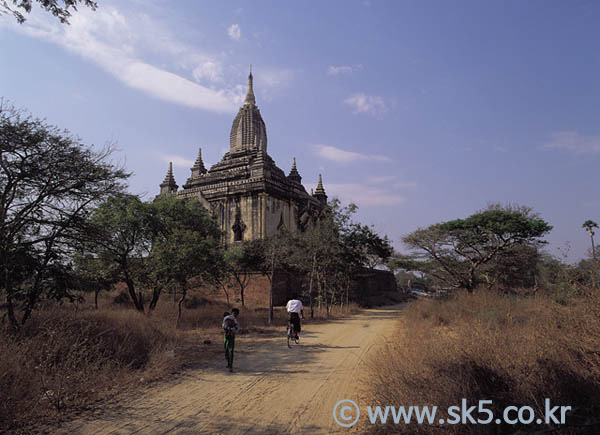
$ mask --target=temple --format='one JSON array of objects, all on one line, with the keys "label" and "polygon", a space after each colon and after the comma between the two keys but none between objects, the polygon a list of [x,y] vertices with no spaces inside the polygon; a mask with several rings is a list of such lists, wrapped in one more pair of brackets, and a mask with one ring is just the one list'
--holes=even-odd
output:
[{"label": "temple", "polygon": [[266,126],[259,111],[253,89],[253,77],[251,71],[248,78],[248,90],[243,104],[233,122],[230,134],[230,148],[220,161],[207,170],[203,162],[200,149],[190,175],[180,191],[174,178],[171,163],[164,181],[160,185],[160,195],[173,195],[179,198],[197,197],[213,215],[220,225],[225,243],[230,244],[248,240],[263,239],[274,234],[280,229],[284,228],[292,232],[303,232],[313,221],[327,204],[327,198],[320,174],[317,187],[313,193],[309,194],[301,183],[302,179],[293,158],[292,167],[287,177],[267,153],[267,137]]}]

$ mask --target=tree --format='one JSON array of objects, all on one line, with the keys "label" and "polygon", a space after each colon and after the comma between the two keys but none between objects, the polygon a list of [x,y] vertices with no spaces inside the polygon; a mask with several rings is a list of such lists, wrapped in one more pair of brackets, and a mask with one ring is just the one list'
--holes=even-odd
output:
[{"label": "tree", "polygon": [[108,258],[98,257],[85,252],[75,254],[74,259],[74,275],[76,284],[76,288],[80,290],[94,292],[94,303],[95,309],[98,309],[98,297],[100,292],[110,290],[114,284],[118,283],[118,271]]},{"label": "tree", "polygon": [[154,212],[154,236],[146,267],[145,273],[151,275],[155,283],[159,283],[158,292],[156,286],[151,304],[153,308],[158,300],[161,286],[165,286],[174,283],[181,289],[181,295],[178,305],[177,326],[181,317],[182,305],[187,294],[189,280],[194,277],[200,277],[206,282],[216,282],[222,275],[225,268],[222,249],[220,242],[221,232],[217,223],[208,213],[201,203],[195,198],[178,199],[171,197],[160,197],[151,206]]},{"label": "tree", "polygon": [[[93,207],[124,189],[124,180],[129,176],[124,171],[108,162],[112,149],[93,151],[67,132],[63,131],[12,107],[0,102],[0,290],[6,298],[7,317],[14,332],[26,322],[42,295],[58,299],[66,295],[67,289],[61,282],[66,283],[65,276],[71,272],[70,258],[83,236],[90,231],[88,216]],[[20,322],[16,311],[19,307],[22,314]]]},{"label": "tree", "polygon": [[263,240],[257,240],[252,243],[252,248],[255,253],[255,261],[263,275],[269,280],[269,302],[268,323],[271,324],[273,320],[273,314],[274,278],[277,271],[285,269],[289,267],[287,258],[289,257],[293,243],[293,238],[291,234],[284,230],[279,230],[277,233]]},{"label": "tree", "polygon": [[144,313],[144,305],[142,293],[137,291],[137,285],[143,272],[144,258],[148,256],[152,247],[153,229],[152,210],[148,204],[144,203],[136,195],[123,195],[116,197],[112,197],[98,207],[91,216],[91,221],[93,228],[86,237],[86,248],[94,257],[103,259],[109,266],[114,269],[119,279],[127,285],[129,295],[136,309]]},{"label": "tree", "polygon": [[333,305],[338,301],[348,300],[350,287],[353,276],[364,268],[372,269],[385,262],[393,252],[387,237],[380,237],[372,227],[354,222],[351,216],[359,209],[354,203],[343,207],[338,199],[334,198],[305,231],[299,235],[295,241],[297,247],[288,258],[295,267],[310,275],[308,293],[311,310],[311,318],[314,314],[313,303],[313,289],[315,285],[318,290],[318,294],[316,300],[319,306],[324,303],[328,316]]},{"label": "tree", "polygon": [[[264,261],[264,254],[260,251],[263,246],[254,242],[243,242],[242,244],[230,247],[225,253],[225,264],[227,275],[236,282],[240,289],[241,304],[245,307],[245,291],[250,281],[253,272],[260,268],[261,261]],[[229,296],[226,289],[225,283],[223,283],[223,287],[226,293],[227,299],[229,305]]]},{"label": "tree", "polygon": [[386,263],[393,253],[393,249],[387,236],[381,237],[377,234],[373,227],[357,223],[352,223],[347,229],[343,229],[341,241],[345,248],[345,251],[351,256],[350,260],[362,266],[370,269],[374,269],[378,266]]},{"label": "tree", "polygon": [[596,256],[595,253],[594,234],[595,236],[594,228],[598,228],[598,224],[595,222],[591,220],[586,220],[583,224],[582,226],[587,232],[590,235],[592,248],[592,257],[595,261]]},{"label": "tree", "polygon": [[458,219],[433,225],[427,228],[418,230],[404,237],[403,241],[410,247],[420,251],[424,260],[435,266],[430,272],[436,277],[454,287],[465,287],[470,293],[476,287],[482,267],[515,246],[524,245],[536,246],[545,243],[539,239],[553,229],[545,221],[532,214],[530,208],[492,205],[489,209],[476,213],[465,219]]},{"label": "tree", "polygon": [[26,19],[22,12],[30,13],[33,5],[35,1],[41,7],[55,16],[64,24],[69,24],[68,20],[71,15],[70,9],[77,11],[78,3],[95,10],[98,4],[92,0],[64,0],[60,1],[56,0],[12,0],[12,6],[10,5],[11,0],[0,0],[0,15],[5,14],[13,15],[20,24],[24,23]]},{"label": "tree", "polygon": [[487,286],[491,288],[494,287],[505,289],[520,288],[530,288],[536,285],[536,278],[537,266],[540,260],[540,254],[537,246],[528,244],[517,244],[500,252],[495,259],[482,266],[481,270],[481,274]]}]

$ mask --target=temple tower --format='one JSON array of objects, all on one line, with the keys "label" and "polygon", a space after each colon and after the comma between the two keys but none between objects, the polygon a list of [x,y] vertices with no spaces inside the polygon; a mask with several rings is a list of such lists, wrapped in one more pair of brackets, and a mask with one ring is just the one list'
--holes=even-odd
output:
[{"label": "temple tower", "polygon": [[199,198],[211,212],[221,227],[224,243],[233,244],[248,240],[261,239],[268,237],[283,229],[293,232],[304,231],[326,205],[327,199],[320,175],[318,185],[314,195],[309,194],[303,186],[301,177],[294,157],[291,169],[287,177],[267,153],[267,137],[266,126],[257,105],[253,87],[253,76],[251,71],[248,77],[248,87],[244,102],[233,121],[230,133],[230,147],[220,161],[207,170],[200,151],[191,170],[191,175],[183,186],[183,190],[178,190],[170,167],[164,182],[160,185],[162,194],[173,194],[180,198],[192,196]]}]

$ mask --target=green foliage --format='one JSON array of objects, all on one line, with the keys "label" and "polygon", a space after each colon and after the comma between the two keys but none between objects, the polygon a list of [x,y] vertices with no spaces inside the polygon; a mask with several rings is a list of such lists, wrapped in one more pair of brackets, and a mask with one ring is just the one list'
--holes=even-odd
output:
[{"label": "green foliage", "polygon": [[213,281],[219,277],[223,271],[224,267],[223,255],[220,243],[221,233],[217,223],[196,198],[178,199],[171,197],[161,197],[149,206],[153,213],[153,224],[154,236],[148,260],[148,272],[153,275],[155,279],[164,283],[174,282],[184,287],[191,277],[200,277],[206,281]]},{"label": "green foliage", "polygon": [[[62,2],[56,0],[0,0],[0,15],[5,14],[12,14],[18,22],[22,24],[26,19],[22,12],[30,13],[33,5],[35,1],[41,7],[59,19],[62,24],[69,24],[68,20],[72,14],[68,9],[77,10],[78,3],[95,10],[98,4],[92,0],[62,0]],[[10,4],[12,1],[12,7]]]},{"label": "green foliage", "polygon": [[[289,235],[281,241],[284,245],[296,247],[285,252],[285,261],[289,267],[305,272],[309,275],[309,284],[306,295],[312,310],[313,303],[324,304],[328,312],[334,303],[340,302],[347,297],[353,276],[363,268],[372,268],[385,263],[393,252],[388,237],[380,237],[373,228],[353,221],[352,217],[357,210],[357,206],[353,204],[343,207],[338,199],[333,199],[305,231],[293,237]],[[313,288],[317,288],[317,297],[313,298]]]},{"label": "green foliage", "polygon": [[154,203],[144,203],[137,197],[129,194],[117,197],[111,198],[95,210],[92,219],[94,230],[88,237],[88,251],[94,257],[96,262],[101,262],[110,269],[114,270],[118,278],[127,284],[130,298],[138,311],[144,311],[144,302],[138,287],[151,287],[153,291],[149,309],[155,308],[162,290],[175,284],[181,291],[184,299],[188,280],[197,276],[207,281],[216,281],[223,272],[224,264],[220,241],[221,234],[218,225],[196,198],[178,199],[171,197],[159,197]]},{"label": "green foliage", "polygon": [[598,228],[598,224],[595,221],[591,220],[587,220],[582,224],[582,228],[583,228],[592,236],[596,233],[592,230],[595,228]]},{"label": "green foliage", "polygon": [[[265,263],[265,256],[264,247],[262,241],[245,241],[228,248],[225,252],[224,257],[225,271],[226,279],[233,280],[239,286],[240,290],[241,304],[245,307],[245,290],[249,283],[253,272],[261,269]],[[226,284],[223,282],[220,283],[225,291],[229,305],[229,296]]]},{"label": "green foliage", "polygon": [[[152,210],[148,204],[142,202],[136,195],[123,195],[110,198],[96,209],[91,217],[93,228],[86,239],[86,255],[91,255],[100,263],[113,270],[116,277],[127,284],[129,295],[137,310],[144,312],[143,300],[140,294],[136,293],[136,283],[143,272],[144,260],[148,255],[151,249],[155,226]],[[96,278],[101,280],[102,270],[96,269]]]},{"label": "green foliage", "polygon": [[[481,273],[484,266],[488,266],[488,272],[496,267],[494,274],[500,273],[501,260],[508,258],[508,253],[524,246],[537,247],[544,243],[540,238],[553,228],[539,217],[532,215],[530,209],[522,207],[508,207],[492,206],[488,209],[477,213],[465,219],[458,219],[433,225],[427,228],[417,230],[402,239],[409,247],[418,250],[424,261],[422,269],[441,282],[456,287],[463,287],[472,291],[482,278]],[[534,253],[538,251],[522,248],[521,254]]]},{"label": "green foliage", "polygon": [[[67,296],[71,283],[71,258],[81,241],[90,231],[88,216],[94,206],[123,190],[123,181],[129,176],[122,169],[115,167],[107,161],[112,152],[110,148],[97,152],[86,146],[68,133],[41,121],[0,101],[0,291],[6,296],[8,317],[13,330],[27,320],[42,296],[58,299]],[[23,317],[18,322],[16,311],[19,307]]]}]

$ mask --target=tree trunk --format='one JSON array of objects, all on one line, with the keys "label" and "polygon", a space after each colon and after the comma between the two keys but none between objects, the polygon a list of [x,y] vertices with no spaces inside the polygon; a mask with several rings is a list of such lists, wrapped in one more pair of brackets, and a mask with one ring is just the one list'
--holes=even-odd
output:
[{"label": "tree trunk", "polygon": [[240,276],[236,271],[234,274],[236,281],[237,281],[240,288],[240,292],[241,304],[243,308],[245,305],[245,299],[244,295],[245,291],[245,284],[244,280],[242,280]]},{"label": "tree trunk", "polygon": [[319,273],[317,271],[317,285],[318,289],[317,302],[319,312],[321,311],[322,297],[322,281]]},{"label": "tree trunk", "polygon": [[18,332],[19,328],[19,323],[16,318],[11,294],[10,294],[8,289],[6,289],[7,291],[6,302],[7,300],[7,313],[9,321],[11,327],[11,331],[14,335]]},{"label": "tree trunk", "polygon": [[273,283],[275,267],[275,249],[273,249],[271,263],[271,268],[269,280],[270,281],[269,298],[269,307],[268,324],[271,325],[273,320]]},{"label": "tree trunk", "polygon": [[225,284],[221,282],[221,286],[226,296],[227,304],[228,307],[231,308],[230,300],[228,290],[227,292],[227,288]]},{"label": "tree trunk", "polygon": [[157,287],[153,289],[153,293],[151,301],[149,305],[149,310],[152,311],[154,310],[160,297],[162,289],[161,287]]},{"label": "tree trunk", "polygon": [[97,289],[95,290],[94,299],[94,305],[96,310],[98,310],[98,297],[100,290],[101,289]]},{"label": "tree trunk", "polygon": [[178,314],[176,322],[176,328],[180,328],[179,327],[182,311],[182,305],[184,301],[187,294],[187,282],[183,282],[185,283],[182,283],[182,295],[178,303]]},{"label": "tree trunk", "polygon": [[313,254],[313,260],[311,270],[309,285],[309,296],[310,312],[310,316],[312,320],[314,317],[314,307],[312,295],[313,289],[313,283],[314,275],[316,264],[316,256],[317,255]]},{"label": "tree trunk", "polygon": [[589,236],[591,237],[592,251],[593,256],[592,254],[592,256],[594,260],[596,259],[595,248],[595,246],[593,236]]},{"label": "tree trunk", "polygon": [[143,313],[144,311],[143,303],[139,300],[136,294],[135,290],[135,286],[132,279],[130,278],[128,274],[127,274],[125,278],[126,286],[127,284],[129,294],[131,299],[134,304],[135,308],[139,311]]},{"label": "tree trunk", "polygon": [[349,288],[350,284],[348,282],[346,285],[346,309],[349,310]]},{"label": "tree trunk", "polygon": [[470,270],[469,278],[467,283],[466,288],[469,293],[473,293],[473,292],[475,285],[475,270],[473,269]]},{"label": "tree trunk", "polygon": [[329,305],[329,299],[327,294],[327,290],[326,279],[324,276],[323,281],[323,287],[325,302],[326,314],[326,318],[329,319],[329,314],[330,310]]}]

